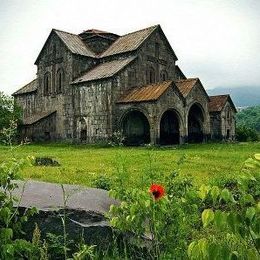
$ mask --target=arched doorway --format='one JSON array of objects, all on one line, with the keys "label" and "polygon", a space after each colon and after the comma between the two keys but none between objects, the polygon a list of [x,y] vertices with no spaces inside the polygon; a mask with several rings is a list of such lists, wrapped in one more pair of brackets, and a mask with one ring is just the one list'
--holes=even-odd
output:
[{"label": "arched doorway", "polygon": [[163,145],[179,144],[180,137],[179,126],[179,122],[178,115],[172,110],[168,110],[162,115],[160,123],[160,144]]},{"label": "arched doorway", "polygon": [[124,118],[122,122],[123,134],[125,138],[125,144],[128,145],[140,145],[150,143],[150,126],[148,121],[146,117],[142,112],[136,110],[128,113],[127,114]]},{"label": "arched doorway", "polygon": [[188,142],[191,143],[199,143],[203,141],[203,126],[204,118],[202,108],[197,104],[193,104],[190,109],[189,111],[188,118]]}]

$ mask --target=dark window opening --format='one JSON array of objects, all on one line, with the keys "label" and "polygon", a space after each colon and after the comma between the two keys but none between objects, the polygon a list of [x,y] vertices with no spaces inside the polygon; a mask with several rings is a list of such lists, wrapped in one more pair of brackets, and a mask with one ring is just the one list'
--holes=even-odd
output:
[{"label": "dark window opening", "polygon": [[44,76],[44,95],[49,95],[50,91],[50,73],[46,73]]},{"label": "dark window opening", "polygon": [[81,130],[80,137],[81,141],[86,141],[87,139],[87,131],[88,130],[85,129]]},{"label": "dark window opening", "polygon": [[62,93],[63,84],[64,80],[64,74],[62,69],[59,69],[57,73],[57,93]]},{"label": "dark window opening", "polygon": [[226,138],[229,139],[230,137],[230,130],[228,129],[227,131]]},{"label": "dark window opening", "polygon": [[51,139],[50,132],[44,132],[44,137],[45,141],[49,141]]}]

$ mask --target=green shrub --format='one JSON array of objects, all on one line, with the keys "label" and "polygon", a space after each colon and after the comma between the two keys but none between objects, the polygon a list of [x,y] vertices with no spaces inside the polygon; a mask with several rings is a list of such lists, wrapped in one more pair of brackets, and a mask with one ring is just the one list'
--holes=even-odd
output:
[{"label": "green shrub", "polygon": [[236,139],[241,142],[252,141],[258,141],[259,139],[258,133],[255,129],[242,125],[243,126],[238,126],[236,129]]}]

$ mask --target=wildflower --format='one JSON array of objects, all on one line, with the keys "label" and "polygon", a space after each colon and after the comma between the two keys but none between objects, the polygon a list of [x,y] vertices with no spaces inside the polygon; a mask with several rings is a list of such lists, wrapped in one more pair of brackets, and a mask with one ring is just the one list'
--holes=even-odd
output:
[{"label": "wildflower", "polygon": [[165,190],[163,186],[158,184],[152,184],[150,187],[149,192],[152,193],[153,196],[155,200],[157,200],[164,196],[165,194]]}]

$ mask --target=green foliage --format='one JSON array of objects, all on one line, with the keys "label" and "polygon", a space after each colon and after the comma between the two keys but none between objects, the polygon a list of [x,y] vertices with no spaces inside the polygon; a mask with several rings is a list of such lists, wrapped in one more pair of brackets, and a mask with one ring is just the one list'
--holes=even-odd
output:
[{"label": "green foliage", "polygon": [[250,129],[253,129],[259,132],[260,132],[260,105],[258,106],[250,107],[243,110],[236,114],[238,115],[236,117],[237,121],[237,125],[240,126],[246,126]]},{"label": "green foliage", "polygon": [[16,259],[20,258],[31,259],[39,259],[40,252],[38,246],[30,242],[23,239],[23,233],[22,226],[24,222],[26,222],[31,215],[36,213],[36,209],[32,209],[27,211],[23,213],[19,212],[18,208],[19,204],[19,200],[12,196],[12,192],[18,185],[13,181],[18,178],[20,173],[21,169],[30,163],[29,157],[27,160],[14,160],[9,163],[2,163],[0,166],[0,259]]},{"label": "green foliage", "polygon": [[241,126],[237,126],[236,131],[236,139],[241,142],[250,141],[258,141],[259,139],[259,134],[254,128],[250,128],[250,127],[243,125],[239,125]]},{"label": "green foliage", "polygon": [[10,125],[13,124],[18,121],[21,117],[21,109],[17,107],[14,103],[14,102],[13,98],[6,95],[2,92],[0,92],[0,141],[5,137],[6,133],[2,133],[3,131],[7,131],[6,129],[10,128]]},{"label": "green foliage", "polygon": [[[260,206],[259,197],[260,167],[260,154],[256,154],[253,158],[249,158],[245,163],[242,172],[237,178],[237,182],[229,182],[226,188],[219,192],[216,186],[207,188],[207,193],[202,199],[206,206],[210,207],[203,210],[201,217],[204,228],[211,230],[210,236],[195,241],[190,244],[188,248],[188,254],[190,259],[259,259],[260,255]],[[199,192],[200,195],[202,190],[206,190],[203,187]]]},{"label": "green foliage", "polygon": [[111,206],[108,216],[110,220],[111,225],[122,232],[130,232],[134,235],[134,240],[125,250],[126,256],[130,258],[140,258],[145,259],[151,257],[151,259],[159,259],[157,258],[168,259],[182,259],[187,257],[186,250],[189,240],[194,228],[199,222],[199,214],[197,204],[198,200],[197,195],[191,181],[185,178],[180,178],[176,171],[169,175],[160,175],[161,179],[161,184],[166,187],[166,195],[156,201],[148,190],[150,185],[154,179],[153,170],[150,168],[150,174],[143,182],[143,186],[137,187],[133,187],[130,189],[125,188],[123,182],[119,185],[115,185],[115,189],[110,191],[111,196],[121,201],[120,206]]},{"label": "green foliage", "polygon": [[111,186],[112,180],[105,175],[99,175],[101,176],[97,176],[92,182],[92,186],[96,188],[107,190],[110,190],[111,188]]}]

